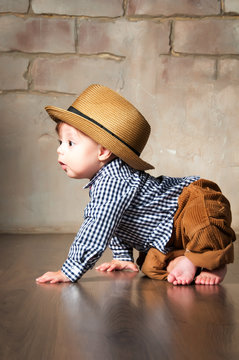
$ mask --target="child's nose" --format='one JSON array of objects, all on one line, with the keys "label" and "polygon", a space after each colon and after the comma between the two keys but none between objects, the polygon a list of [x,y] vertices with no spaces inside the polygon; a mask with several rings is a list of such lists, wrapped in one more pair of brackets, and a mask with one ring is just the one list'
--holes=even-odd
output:
[{"label": "child's nose", "polygon": [[57,153],[59,154],[62,154],[63,152],[63,148],[61,143],[57,149]]}]

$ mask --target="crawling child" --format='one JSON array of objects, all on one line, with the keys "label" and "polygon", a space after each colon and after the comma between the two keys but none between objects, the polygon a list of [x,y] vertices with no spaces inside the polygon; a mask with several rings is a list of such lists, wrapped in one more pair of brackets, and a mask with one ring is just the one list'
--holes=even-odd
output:
[{"label": "crawling child", "polygon": [[[68,257],[59,271],[46,273],[37,279],[37,283],[48,283],[74,282],[81,278],[86,271],[92,268],[108,246],[113,252],[113,261],[97,266],[98,271],[130,270],[139,271],[138,265],[143,273],[151,278],[165,280],[175,285],[187,285],[193,283],[204,285],[216,285],[222,281],[226,273],[227,264],[233,262],[233,244],[235,234],[231,227],[231,215],[229,203],[215,183],[195,176],[176,178],[166,176],[154,177],[144,171],[154,167],[141,159],[140,155],[147,142],[150,132],[150,126],[143,116],[131,103],[109,88],[99,85],[90,85],[67,110],[51,106],[46,106],[46,111],[55,122],[60,144],[57,150],[59,164],[69,177],[77,179],[90,179],[85,188],[89,189],[90,201],[84,212],[84,221],[71,246]],[[136,265],[133,258],[133,249],[138,250],[140,254]]]}]

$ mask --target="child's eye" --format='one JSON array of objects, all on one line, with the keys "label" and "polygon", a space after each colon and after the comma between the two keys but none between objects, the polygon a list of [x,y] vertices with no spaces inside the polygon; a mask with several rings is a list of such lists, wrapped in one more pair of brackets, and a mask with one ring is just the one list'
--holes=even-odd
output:
[{"label": "child's eye", "polygon": [[71,147],[75,145],[72,141],[69,141],[69,146]]},{"label": "child's eye", "polygon": [[60,141],[59,139],[58,141],[61,146],[62,142],[61,139]]}]

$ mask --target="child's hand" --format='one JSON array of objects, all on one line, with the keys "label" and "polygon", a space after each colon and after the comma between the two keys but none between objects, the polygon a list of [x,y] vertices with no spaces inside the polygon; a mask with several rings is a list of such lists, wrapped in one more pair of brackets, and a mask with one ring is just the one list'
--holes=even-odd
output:
[{"label": "child's hand", "polygon": [[43,275],[35,280],[38,282],[39,283],[48,283],[52,284],[70,282],[70,279],[60,270],[56,272],[48,272]]},{"label": "child's hand", "polygon": [[130,261],[126,261],[112,260],[111,262],[105,263],[102,264],[96,267],[96,270],[103,271],[109,271],[109,272],[117,270],[127,270],[125,269],[131,270],[137,272],[139,271],[137,265]]}]

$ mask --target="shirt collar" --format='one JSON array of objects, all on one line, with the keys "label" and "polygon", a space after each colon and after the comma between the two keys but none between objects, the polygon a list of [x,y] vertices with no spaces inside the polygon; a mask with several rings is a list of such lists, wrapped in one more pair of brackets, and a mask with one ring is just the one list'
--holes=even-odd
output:
[{"label": "shirt collar", "polygon": [[122,164],[122,160],[118,158],[116,158],[114,159],[102,167],[93,177],[83,188],[84,189],[91,188],[92,186],[96,181],[96,180],[113,167],[120,167]]}]

